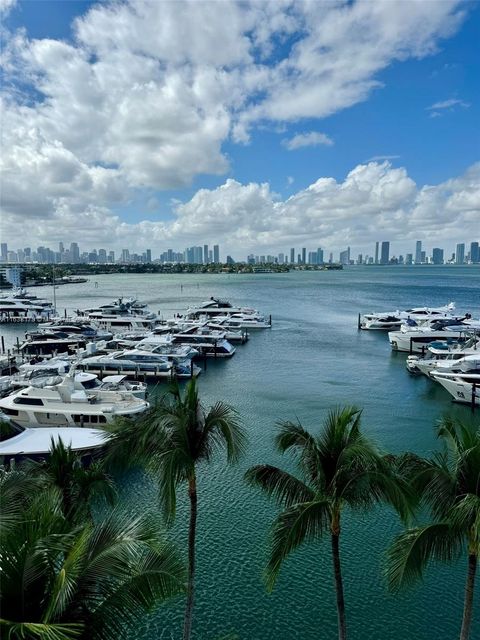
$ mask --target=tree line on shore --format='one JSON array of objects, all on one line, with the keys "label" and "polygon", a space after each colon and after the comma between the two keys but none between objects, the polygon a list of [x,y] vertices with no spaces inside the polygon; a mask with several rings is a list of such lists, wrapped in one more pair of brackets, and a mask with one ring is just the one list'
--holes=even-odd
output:
[{"label": "tree line on shore", "polygon": [[[80,639],[107,640],[133,636],[136,623],[162,601],[176,597],[185,597],[183,640],[190,640],[194,626],[197,517],[201,510],[197,494],[197,482],[215,456],[224,454],[229,465],[239,460],[247,445],[246,432],[235,409],[219,401],[207,409],[202,405],[194,379],[181,391],[177,383],[145,414],[135,421],[123,419],[114,424],[103,457],[85,467],[77,455],[60,443],[54,446],[48,460],[39,462],[26,461],[0,473],[1,518],[0,523],[0,633],[7,639],[71,640]],[[369,512],[377,503],[392,506],[406,528],[395,538],[386,554],[385,579],[393,593],[418,581],[431,561],[450,562],[466,556],[466,576],[463,612],[459,625],[459,640],[470,640],[473,619],[475,579],[480,548],[480,428],[445,417],[436,429],[443,449],[426,459],[410,452],[396,456],[382,452],[361,430],[361,410],[349,406],[332,410],[315,434],[296,422],[279,422],[274,444],[281,454],[292,456],[298,468],[297,475],[268,464],[255,465],[245,473],[245,481],[277,502],[279,511],[272,524],[265,574],[266,589],[272,590],[285,559],[300,546],[330,540],[339,640],[347,639],[347,621],[341,557],[342,524],[350,512]],[[158,483],[160,510],[136,516],[116,507],[115,473],[133,466],[143,467]],[[189,518],[185,557],[165,538],[164,525],[174,522],[178,491],[188,494]]]}]

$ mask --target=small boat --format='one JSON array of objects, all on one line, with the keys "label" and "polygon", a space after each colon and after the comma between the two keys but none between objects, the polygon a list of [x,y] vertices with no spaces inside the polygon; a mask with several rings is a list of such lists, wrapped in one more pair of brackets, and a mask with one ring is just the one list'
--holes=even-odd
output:
[{"label": "small boat", "polygon": [[23,427],[11,421],[3,422],[2,429],[2,437],[0,443],[0,462],[7,465],[13,460],[18,462],[23,459],[44,459],[50,455],[52,445],[62,441],[65,446],[70,448],[80,456],[91,456],[104,447],[110,435],[102,430],[73,427],[61,428],[56,427],[36,428]]},{"label": "small boat", "polygon": [[30,386],[14,392],[0,400],[0,411],[14,421],[24,427],[38,427],[97,426],[113,422],[116,417],[132,417],[142,413],[149,408],[148,402],[138,399],[130,393],[120,393],[108,392],[108,397],[104,395],[91,393],[84,389],[80,389],[75,385],[74,374],[71,369],[59,384],[39,388]]},{"label": "small boat", "polygon": [[460,360],[469,355],[480,354],[479,343],[479,337],[473,336],[464,342],[460,342],[453,340],[433,341],[427,347],[427,352],[423,355],[408,355],[406,362],[407,371],[414,374],[422,373],[428,376],[432,370],[435,370],[441,362],[448,361],[448,362]]},{"label": "small boat", "polygon": [[200,329],[193,327],[181,333],[174,333],[158,336],[158,344],[162,345],[176,346],[181,345],[189,347],[197,352],[196,357],[226,358],[234,356],[235,348],[228,341],[225,337],[225,331],[216,331],[204,328]]},{"label": "small boat", "polygon": [[126,350],[85,358],[79,362],[79,368],[102,375],[114,373],[136,379],[166,379],[195,377],[200,373],[200,369],[194,365],[191,360],[180,356],[169,357],[164,354],[156,353],[152,350],[145,351],[138,349]]}]

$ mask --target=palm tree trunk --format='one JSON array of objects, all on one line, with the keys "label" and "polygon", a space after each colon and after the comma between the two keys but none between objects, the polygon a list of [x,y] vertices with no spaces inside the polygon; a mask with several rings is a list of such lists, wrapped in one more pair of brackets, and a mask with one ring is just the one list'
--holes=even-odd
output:
[{"label": "palm tree trunk", "polygon": [[187,598],[184,622],[183,640],[190,640],[193,617],[194,595],[195,558],[196,518],[197,520],[197,503],[196,478],[194,474],[189,478],[189,487],[188,487],[190,502],[190,518],[188,544],[188,573]]},{"label": "palm tree trunk", "polygon": [[340,528],[340,520],[339,515],[333,519],[332,524],[331,542],[334,572],[336,595],[338,626],[338,640],[346,640],[347,634],[346,625],[345,606],[343,588],[343,583],[341,570],[339,546]]},{"label": "palm tree trunk", "polygon": [[473,601],[475,577],[477,565],[477,557],[475,553],[469,553],[468,558],[468,568],[467,579],[465,589],[464,609],[463,614],[462,626],[460,634],[460,640],[469,640],[473,609]]}]

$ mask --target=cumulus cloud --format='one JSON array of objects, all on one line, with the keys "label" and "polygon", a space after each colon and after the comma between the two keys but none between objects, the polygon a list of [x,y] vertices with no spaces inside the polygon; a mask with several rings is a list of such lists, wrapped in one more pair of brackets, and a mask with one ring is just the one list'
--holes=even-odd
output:
[{"label": "cumulus cloud", "polygon": [[[417,186],[404,167],[394,168],[387,162],[371,162],[353,168],[341,182],[329,177],[322,177],[285,200],[273,191],[268,183],[241,183],[231,178],[215,189],[200,189],[186,202],[173,201],[172,206],[172,219],[168,221],[146,220],[131,224],[123,222],[111,210],[91,204],[82,212],[70,210],[64,201],[58,202],[52,215],[44,220],[33,214],[23,219],[28,224],[30,241],[48,245],[58,241],[79,240],[78,227],[82,227],[81,248],[100,247],[117,248],[128,247],[140,250],[150,247],[155,255],[169,247],[180,249],[193,244],[220,242],[223,250],[240,259],[253,250],[285,251],[291,246],[322,246],[329,250],[337,250],[349,245],[363,251],[371,251],[375,240],[388,239],[392,241],[392,251],[405,251],[419,238],[448,247],[455,242],[478,237],[478,221],[480,217],[480,163],[473,165],[462,175],[439,184]],[[4,221],[11,246],[23,246],[23,234],[14,215],[7,215]]]},{"label": "cumulus cloud", "polygon": [[324,145],[326,146],[330,146],[334,144],[333,140],[326,134],[312,131],[307,133],[297,134],[291,138],[282,140],[283,146],[290,150],[295,150],[303,147]]},{"label": "cumulus cloud", "polygon": [[[225,2],[221,4],[204,0],[168,2],[127,1],[98,3],[74,22],[72,40],[30,39],[23,30],[4,36],[2,59],[5,76],[2,109],[2,235],[10,242],[23,243],[19,225],[27,224],[33,242],[47,244],[55,239],[76,240],[91,244],[139,246],[194,242],[197,233],[242,248],[251,243],[278,246],[290,236],[323,238],[334,245],[358,233],[363,238],[380,226],[406,222],[419,191],[404,169],[392,169],[388,164],[370,163],[355,168],[341,183],[326,177],[283,202],[266,184],[243,184],[231,179],[215,190],[199,190],[190,201],[173,204],[173,222],[145,221],[140,211],[138,224],[126,224],[115,214],[139,192],[149,194],[148,210],[154,211],[156,192],[184,187],[203,174],[224,175],[231,169],[224,143],[247,143],[254,128],[267,127],[280,133],[287,125],[305,118],[319,119],[367,99],[372,89],[379,86],[378,73],[394,62],[434,54],[441,39],[453,35],[466,15],[460,0],[433,0],[429,2],[297,2],[290,0],[255,2]],[[287,144],[293,149],[308,143],[329,143],[326,135],[314,132],[293,137]],[[460,201],[466,203],[468,188],[452,187]],[[5,8],[13,3],[1,0]]]}]

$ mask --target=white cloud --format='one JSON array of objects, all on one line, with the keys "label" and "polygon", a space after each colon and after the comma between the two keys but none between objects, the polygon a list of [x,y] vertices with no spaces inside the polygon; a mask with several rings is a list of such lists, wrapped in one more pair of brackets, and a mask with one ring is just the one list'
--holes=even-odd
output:
[{"label": "white cloud", "polygon": [[333,140],[326,134],[312,131],[307,133],[297,134],[290,139],[286,139],[282,140],[282,144],[289,150],[295,150],[303,147],[323,145],[330,146],[334,144]]},{"label": "white cloud", "polygon": [[368,159],[367,162],[377,162],[388,161],[396,159],[398,159],[402,156],[398,155],[377,155]]},{"label": "white cloud", "polygon": [[456,98],[452,98],[446,100],[437,102],[427,108],[427,110],[431,110],[450,109],[453,107],[458,106],[465,108],[470,108],[471,104]]},{"label": "white cloud", "polygon": [[[172,201],[172,220],[166,221],[144,220],[137,223],[125,223],[105,207],[91,204],[83,210],[69,208],[65,198],[56,202],[52,213],[42,219],[33,212],[23,215],[23,222],[29,229],[29,244],[50,246],[59,241],[80,241],[82,249],[105,247],[119,249],[127,247],[142,251],[151,247],[155,256],[168,247],[182,249],[193,244],[220,242],[223,250],[239,259],[256,250],[284,251],[291,246],[322,246],[329,250],[338,250],[349,244],[359,250],[369,252],[376,240],[387,239],[392,240],[392,252],[403,252],[410,249],[416,239],[423,238],[427,244],[449,247],[456,242],[479,238],[480,200],[480,162],[472,166],[462,175],[437,185],[417,186],[404,168],[393,168],[388,162],[372,163],[356,166],[341,182],[329,177],[322,177],[308,187],[283,200],[273,191],[268,183],[242,184],[231,178],[215,189],[201,189],[187,202]],[[17,216],[10,214],[5,217],[5,237],[13,248],[24,246],[24,226],[19,227]]]}]

